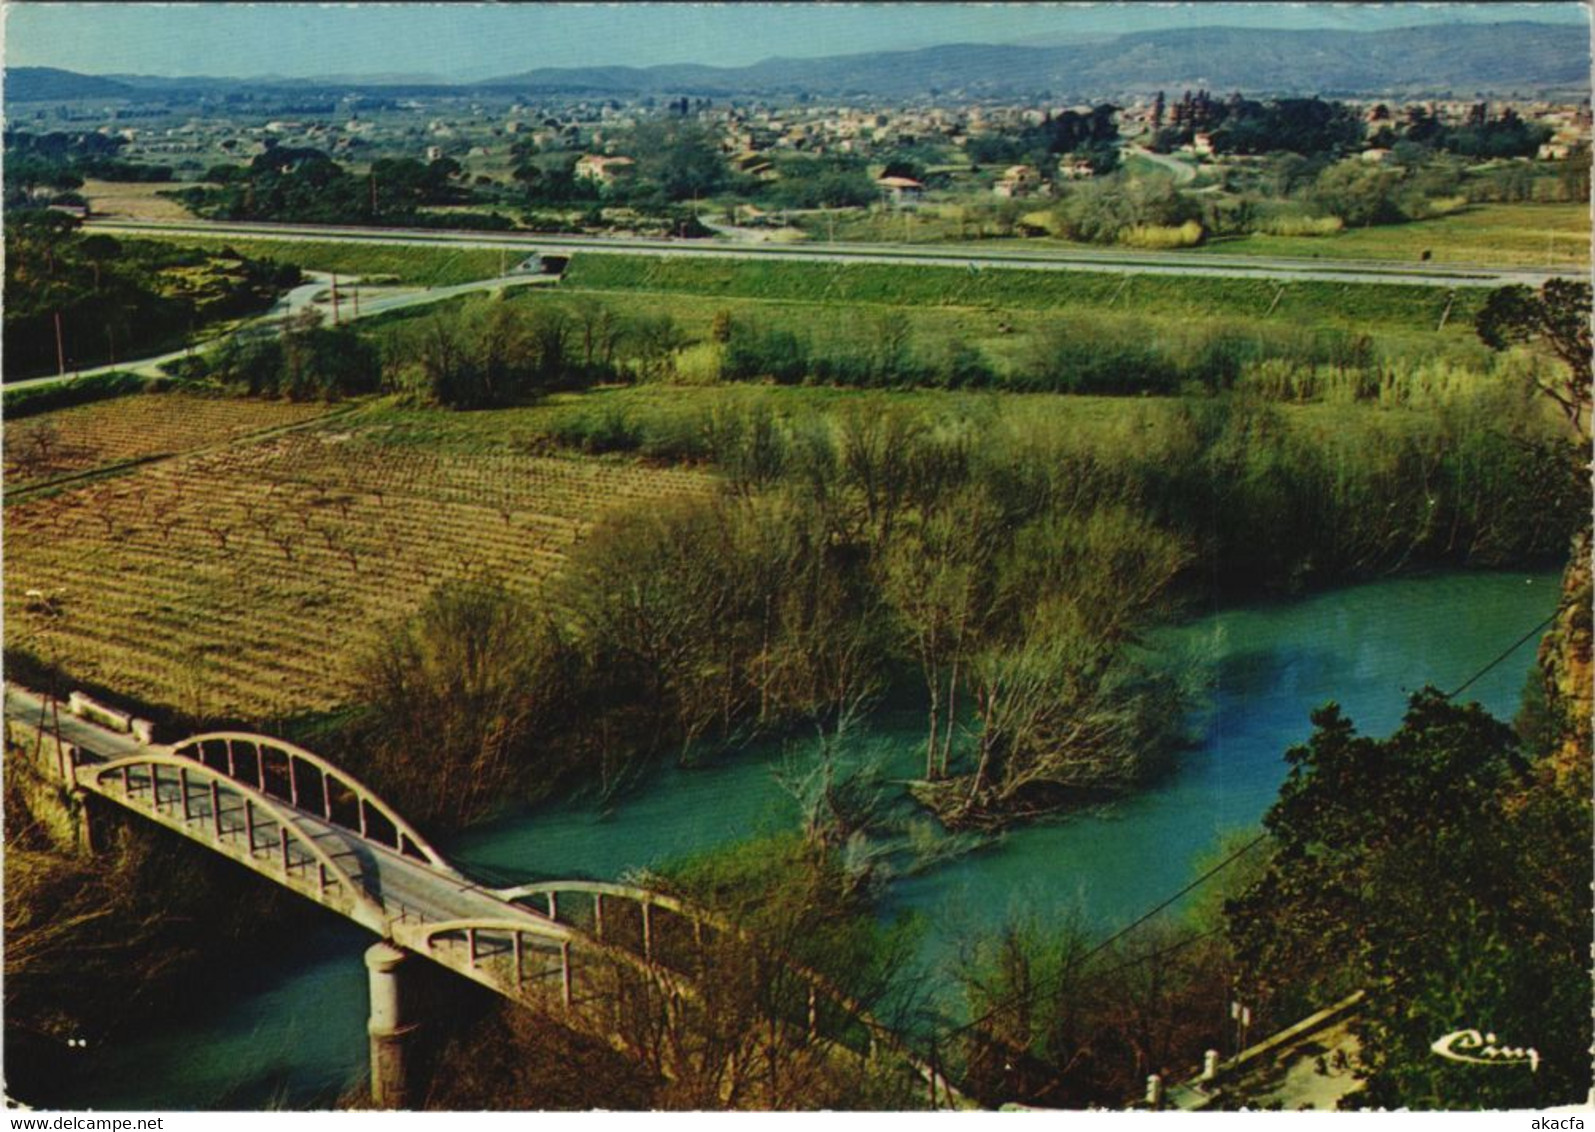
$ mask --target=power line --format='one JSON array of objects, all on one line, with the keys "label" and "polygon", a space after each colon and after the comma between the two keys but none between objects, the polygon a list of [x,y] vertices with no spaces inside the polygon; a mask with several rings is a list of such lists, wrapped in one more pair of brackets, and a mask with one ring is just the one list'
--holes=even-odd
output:
[{"label": "power line", "polygon": [[1446,699],[1453,699],[1514,653],[1518,648],[1548,627],[1561,613],[1560,607],[1517,640],[1504,651],[1451,692],[1443,694]]}]

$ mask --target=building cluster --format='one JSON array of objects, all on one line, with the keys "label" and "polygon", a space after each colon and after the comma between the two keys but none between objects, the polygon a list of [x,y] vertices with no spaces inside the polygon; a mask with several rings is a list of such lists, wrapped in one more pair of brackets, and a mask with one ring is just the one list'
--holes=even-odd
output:
[{"label": "building cluster", "polygon": [[[733,169],[759,180],[773,179],[782,154],[848,156],[882,164],[904,149],[923,145],[946,152],[966,149],[983,136],[1017,134],[1070,110],[1089,112],[1090,107],[986,101],[961,105],[829,103],[800,97],[787,102],[755,99],[717,100],[466,95],[452,93],[399,99],[356,94],[322,105],[293,104],[217,105],[213,113],[160,116],[147,109],[104,108],[101,132],[125,138],[124,158],[177,166],[196,175],[215,162],[244,162],[274,146],[320,149],[339,160],[369,160],[375,157],[453,158],[501,178],[526,154],[559,150],[581,154],[574,173],[605,186],[613,186],[635,169],[628,151],[632,130],[650,120],[688,117],[714,139]],[[1538,152],[1542,160],[1563,160],[1589,145],[1592,114],[1587,100],[1577,104],[1530,101],[1491,103],[1491,114],[1510,111],[1555,131]],[[993,167],[984,183],[998,199],[1021,199],[1050,195],[1061,184],[1093,176],[1090,163],[1067,154],[1043,167],[1026,164]],[[1371,101],[1351,103],[1364,118],[1371,139],[1388,123],[1398,138],[1411,115],[1421,113],[1447,125],[1466,124],[1480,105],[1471,100]],[[1137,95],[1119,102],[1116,119],[1121,135],[1132,142],[1144,140],[1181,112],[1184,101]],[[884,201],[900,206],[915,203],[925,187],[910,177],[878,179]],[[1198,125],[1185,149],[1195,158],[1215,158],[1212,135]],[[1371,140],[1364,157],[1370,162],[1391,160],[1388,144]],[[85,118],[79,106],[70,111],[70,121]]]}]

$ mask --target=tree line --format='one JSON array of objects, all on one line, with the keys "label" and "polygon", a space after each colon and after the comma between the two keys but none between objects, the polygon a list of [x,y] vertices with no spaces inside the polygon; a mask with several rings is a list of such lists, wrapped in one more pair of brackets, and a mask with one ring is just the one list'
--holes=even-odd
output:
[{"label": "tree line", "polygon": [[164,182],[172,180],[171,167],[126,161],[118,156],[127,143],[127,138],[90,131],[76,133],[57,131],[40,134],[9,128],[3,135],[4,158],[7,171],[4,198],[6,210],[42,203],[82,205],[84,201],[78,192],[86,178],[114,181]]},{"label": "tree line", "polygon": [[[1012,414],[926,413],[876,400],[851,402],[836,413],[783,411],[777,398],[713,404],[691,421],[605,423],[612,411],[593,406],[590,425],[657,459],[709,460],[725,477],[724,493],[607,520],[577,547],[537,613],[496,590],[469,592],[530,634],[495,663],[524,718],[478,713],[500,741],[524,752],[493,763],[516,789],[575,781],[619,791],[658,758],[692,759],[732,738],[814,723],[836,729],[894,688],[925,704],[925,764],[918,796],[949,825],[983,829],[1132,787],[1164,769],[1179,747],[1180,682],[1137,647],[1143,633],[1190,597],[1287,591],[1425,565],[1553,561],[1582,513],[1581,493],[1565,473],[1567,441],[1543,420],[1532,390],[1511,390],[1421,421],[1348,423],[1327,445],[1262,402],[1236,395],[1127,410],[1125,445],[1106,447]],[[422,728],[439,702],[385,695],[379,718],[411,718]],[[550,436],[578,442],[583,433],[566,424]],[[466,742],[457,757],[475,760],[481,746]],[[398,760],[407,743],[380,744]]]},{"label": "tree line", "polygon": [[474,199],[469,186],[462,182],[462,166],[447,156],[426,162],[408,158],[382,158],[373,162],[364,176],[352,172],[316,148],[272,145],[244,166],[225,164],[213,166],[205,173],[205,183],[178,191],[176,198],[198,216],[215,219],[437,227],[506,228],[514,226],[508,218],[491,214],[459,215],[437,210],[449,205],[467,203]]},{"label": "tree line", "polygon": [[104,234],[82,232],[76,218],[48,208],[8,211],[5,221],[6,256],[4,341],[8,374],[21,375],[77,369],[133,357],[183,337],[208,324],[249,314],[267,307],[281,290],[299,281],[299,268],[269,260],[253,260],[225,250],[215,254],[146,241],[121,241]]}]

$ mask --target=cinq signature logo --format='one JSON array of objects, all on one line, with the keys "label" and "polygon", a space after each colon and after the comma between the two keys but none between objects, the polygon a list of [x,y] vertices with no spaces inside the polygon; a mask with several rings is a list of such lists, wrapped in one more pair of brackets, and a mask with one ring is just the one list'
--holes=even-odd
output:
[{"label": "cinq signature logo", "polygon": [[1536,1071],[1541,1057],[1535,1048],[1513,1047],[1499,1044],[1495,1033],[1482,1033],[1474,1028],[1451,1032],[1431,1044],[1432,1051],[1442,1057],[1459,1062],[1489,1065],[1506,1065],[1527,1063],[1532,1071]]}]

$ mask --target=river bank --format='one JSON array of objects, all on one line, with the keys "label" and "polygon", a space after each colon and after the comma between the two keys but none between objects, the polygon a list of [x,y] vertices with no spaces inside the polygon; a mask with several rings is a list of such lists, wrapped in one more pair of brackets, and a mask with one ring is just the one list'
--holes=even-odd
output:
[{"label": "river bank", "polygon": [[[1078,914],[1103,931],[1126,922],[1183,885],[1224,834],[1251,827],[1272,800],[1284,775],[1283,750],[1309,733],[1308,710],[1334,697],[1365,734],[1384,734],[1399,722],[1408,693],[1429,682],[1449,691],[1466,680],[1555,608],[1560,584],[1555,573],[1447,574],[1374,583],[1302,599],[1214,612],[1161,634],[1156,644],[1170,655],[1194,655],[1210,674],[1205,702],[1189,723],[1199,740],[1172,777],[1147,792],[1058,821],[1017,829],[982,850],[891,881],[883,893],[881,915],[914,914],[927,924],[921,961],[933,975],[962,935],[992,929],[1017,909],[1047,921]],[[365,936],[353,927],[329,925],[277,969],[257,969],[233,997],[222,997],[112,1047],[83,1050],[70,1090],[77,1105],[117,1108],[249,1107],[273,1102],[322,1107],[365,1070]],[[504,816],[455,839],[446,850],[468,870],[523,879],[559,875],[611,879],[765,831],[793,828],[797,807],[776,776],[808,753],[803,743],[756,747],[694,769],[666,768],[606,810],[569,802]],[[919,765],[922,735],[917,713],[872,719],[864,748],[887,769]],[[1511,718],[1535,653],[1528,643],[1466,691],[1498,716]]]}]

